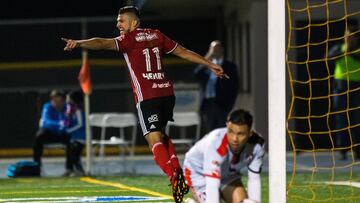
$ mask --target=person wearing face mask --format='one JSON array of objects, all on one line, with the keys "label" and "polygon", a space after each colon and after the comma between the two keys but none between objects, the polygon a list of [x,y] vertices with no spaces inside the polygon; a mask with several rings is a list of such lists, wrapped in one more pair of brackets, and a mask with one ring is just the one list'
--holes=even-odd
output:
[{"label": "person wearing face mask", "polygon": [[[184,163],[184,171],[186,183],[190,186],[195,201],[199,203],[220,203],[221,198],[226,202],[256,201],[261,202],[261,182],[260,175],[265,151],[264,148],[264,139],[256,132],[252,130],[252,124],[253,120],[250,113],[241,109],[231,111],[227,118],[226,127],[215,129],[201,139],[186,153]],[[247,166],[248,177],[247,192],[241,180],[240,169]]]},{"label": "person wearing face mask", "polygon": [[227,74],[228,72],[231,77],[227,80],[219,80],[214,73],[210,71],[207,67],[203,65],[199,65],[194,71],[194,76],[196,80],[200,83],[201,87],[201,103],[200,108],[201,122],[203,130],[203,134],[205,134],[216,128],[223,127],[225,124],[227,115],[232,109],[236,100],[238,92],[238,77],[237,68],[235,64],[229,61],[224,58],[224,49],[221,42],[218,39],[210,43],[209,49],[205,57],[214,63],[222,67]]}]

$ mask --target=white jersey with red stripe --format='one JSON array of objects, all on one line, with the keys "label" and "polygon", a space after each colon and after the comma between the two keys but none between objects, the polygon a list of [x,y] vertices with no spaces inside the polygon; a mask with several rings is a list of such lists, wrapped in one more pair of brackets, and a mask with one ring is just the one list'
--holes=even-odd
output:
[{"label": "white jersey with red stripe", "polygon": [[138,28],[130,32],[115,38],[118,50],[123,53],[125,59],[127,64],[136,103],[146,100],[159,97],[174,95],[173,84],[165,76],[165,72],[162,61],[163,55],[171,53],[179,45],[158,30]]},{"label": "white jersey with red stripe", "polygon": [[264,143],[262,137],[255,133],[248,141],[241,153],[236,158],[228,146],[227,135],[227,128],[221,128],[212,131],[196,143],[185,155],[184,167],[186,180],[189,185],[197,188],[205,186],[205,176],[221,179],[221,187],[228,183],[235,175],[239,178],[241,168],[247,167],[249,171],[260,174],[263,161],[264,149]]}]

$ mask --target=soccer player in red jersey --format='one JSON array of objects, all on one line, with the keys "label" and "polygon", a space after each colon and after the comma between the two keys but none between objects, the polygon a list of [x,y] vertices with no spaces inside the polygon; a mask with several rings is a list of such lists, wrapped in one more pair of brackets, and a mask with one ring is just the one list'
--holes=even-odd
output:
[{"label": "soccer player in red jersey", "polygon": [[149,145],[153,153],[155,162],[169,178],[172,185],[172,189],[175,202],[181,202],[184,195],[189,189],[184,180],[183,174],[174,147],[170,138],[164,131],[168,121],[173,121],[173,110],[175,103],[174,91],[172,82],[166,78],[162,60],[163,55],[170,53],[192,62],[202,64],[208,67],[220,78],[227,77],[222,68],[201,56],[183,47],[159,31],[159,30],[139,28],[140,22],[140,15],[138,9],[132,6],[127,6],[119,9],[119,13],[117,19],[117,27],[120,31],[120,36],[113,38],[94,38],[82,40],[77,40],[61,38],[66,42],[65,51],[70,51],[78,47],[95,50],[111,50],[121,52],[125,58],[129,72],[130,80],[134,95],[139,121],[143,134]]}]

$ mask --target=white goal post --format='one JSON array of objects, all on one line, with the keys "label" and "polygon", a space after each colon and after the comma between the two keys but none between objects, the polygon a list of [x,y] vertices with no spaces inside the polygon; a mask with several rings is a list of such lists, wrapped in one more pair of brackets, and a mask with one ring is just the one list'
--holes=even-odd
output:
[{"label": "white goal post", "polygon": [[269,146],[269,203],[286,203],[286,102],[286,87],[285,44],[285,0],[268,0],[268,104]]}]

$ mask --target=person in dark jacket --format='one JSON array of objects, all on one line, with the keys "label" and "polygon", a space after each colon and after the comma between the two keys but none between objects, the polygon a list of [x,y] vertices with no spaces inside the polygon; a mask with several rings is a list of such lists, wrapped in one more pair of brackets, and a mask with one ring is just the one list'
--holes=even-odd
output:
[{"label": "person in dark jacket", "polygon": [[223,127],[225,126],[226,120],[228,114],[232,109],[236,100],[238,91],[238,77],[237,68],[235,64],[229,61],[224,58],[224,50],[221,42],[217,40],[210,43],[209,50],[205,57],[214,63],[222,67],[224,71],[231,77],[226,80],[219,80],[206,66],[200,65],[195,69],[194,74],[195,78],[200,82],[201,88],[201,95],[202,99],[200,109],[201,119],[202,121],[203,133],[207,133],[211,131],[216,128]]},{"label": "person in dark jacket", "polygon": [[[48,102],[43,105],[39,127],[38,131],[37,131],[33,148],[33,158],[34,162],[37,162],[40,166],[42,165],[41,160],[41,156],[42,158],[44,144],[49,143],[61,143],[65,145],[67,150],[69,143],[70,137],[65,131],[66,124],[65,120],[66,105],[65,100],[65,96],[66,96],[64,92],[60,90],[53,90],[50,95],[50,102]],[[66,160],[66,169],[70,166],[68,158]]]}]

